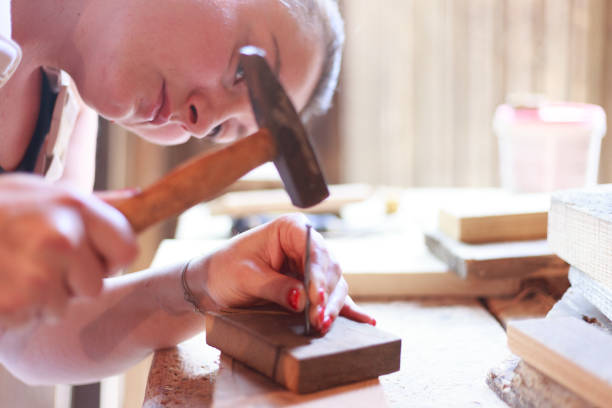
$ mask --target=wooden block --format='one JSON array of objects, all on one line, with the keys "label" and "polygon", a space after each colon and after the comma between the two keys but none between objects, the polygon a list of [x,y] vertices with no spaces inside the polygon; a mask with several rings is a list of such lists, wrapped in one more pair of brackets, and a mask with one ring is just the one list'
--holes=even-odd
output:
[{"label": "wooden block", "polygon": [[399,370],[400,362],[401,339],[369,325],[355,322],[339,317],[325,336],[304,335],[304,318],[302,314],[260,311],[256,310],[231,313],[206,313],[206,342],[295,392],[308,393],[344,384],[373,378]]},{"label": "wooden block", "polygon": [[460,242],[446,236],[438,231],[425,233],[425,242],[430,251],[445,263],[462,278],[476,278],[483,279],[516,278],[528,276],[561,276],[567,274],[568,265],[553,253],[548,247],[546,240],[526,241],[480,244],[468,244]]},{"label": "wooden block", "polygon": [[329,185],[330,196],[321,203],[307,209],[301,209],[293,206],[285,190],[279,189],[253,191],[231,192],[207,203],[211,215],[229,215],[235,217],[240,217],[257,214],[268,213],[282,213],[300,211],[315,213],[337,213],[344,205],[357,202],[363,201],[370,197],[374,191],[371,186],[362,184]]},{"label": "wooden block", "polygon": [[508,344],[512,352],[524,359],[527,363],[596,406],[608,406],[612,398],[612,336],[600,329],[580,319],[570,317],[566,318],[533,319],[513,322],[508,325]]},{"label": "wooden block", "polygon": [[590,189],[578,190],[570,190],[558,193],[552,195],[549,219],[548,239],[551,249],[562,258],[612,291],[612,185],[602,185]]},{"label": "wooden block", "polygon": [[468,202],[454,204],[440,209],[439,216],[439,229],[448,236],[456,240],[468,243],[481,243],[507,241],[535,240],[546,238],[547,230],[547,213],[549,205],[549,199],[547,195],[513,195],[506,197],[501,197],[497,200],[476,200]]}]

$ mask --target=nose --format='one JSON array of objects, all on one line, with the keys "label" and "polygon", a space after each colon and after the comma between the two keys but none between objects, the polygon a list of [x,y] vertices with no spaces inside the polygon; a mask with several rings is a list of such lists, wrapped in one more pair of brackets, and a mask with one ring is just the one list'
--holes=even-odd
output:
[{"label": "nose", "polygon": [[255,131],[257,127],[252,112],[247,92],[234,93],[223,90],[216,92],[199,90],[190,94],[179,113],[182,126],[196,137],[215,136],[215,140],[229,141]]}]

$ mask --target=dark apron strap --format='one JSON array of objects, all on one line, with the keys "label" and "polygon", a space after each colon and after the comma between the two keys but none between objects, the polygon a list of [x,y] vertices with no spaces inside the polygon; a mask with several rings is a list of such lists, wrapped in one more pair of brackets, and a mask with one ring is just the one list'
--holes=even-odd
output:
[{"label": "dark apron strap", "polygon": [[[42,79],[41,100],[38,117],[35,130],[22,160],[16,168],[15,172],[26,172],[30,173],[34,171],[39,153],[42,147],[46,137],[49,132],[54,108],[57,97],[57,93],[52,88],[46,73],[42,70]],[[0,167],[0,174],[7,172]]]}]

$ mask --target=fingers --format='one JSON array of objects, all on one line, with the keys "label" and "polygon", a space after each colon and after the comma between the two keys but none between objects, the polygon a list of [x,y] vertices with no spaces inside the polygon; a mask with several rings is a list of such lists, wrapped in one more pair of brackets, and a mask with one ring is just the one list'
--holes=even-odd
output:
[{"label": "fingers", "polygon": [[265,265],[262,265],[246,274],[244,284],[249,287],[255,297],[269,301],[280,305],[291,311],[298,312],[303,311],[306,303],[306,293],[304,289],[303,283],[296,279],[279,273]]},{"label": "fingers", "polygon": [[0,278],[0,323],[6,326],[15,326],[38,320],[53,321],[62,316],[70,299],[77,297],[89,297],[98,295],[102,288],[103,278],[113,270],[126,265],[133,260],[137,251],[135,236],[128,222],[122,214],[96,197],[84,195],[64,187],[51,184],[39,177],[19,175],[2,175],[0,179]]},{"label": "fingers", "polygon": [[70,265],[66,278],[66,283],[71,292],[79,296],[90,297],[94,297],[98,295],[102,289],[103,279],[106,273],[102,262],[96,253],[95,254],[89,245],[82,245],[75,257],[77,260]]},{"label": "fingers", "polygon": [[366,323],[376,326],[376,320],[362,308],[355,304],[355,303],[350,296],[347,296],[344,303],[343,307],[341,308],[340,315],[352,320],[359,322]]},{"label": "fingers", "polygon": [[138,252],[138,248],[135,235],[131,227],[125,218],[119,211],[93,196],[84,197],[75,197],[75,203],[82,215],[88,240],[89,240],[93,248],[105,262],[107,272],[113,271],[125,266],[133,260]]}]

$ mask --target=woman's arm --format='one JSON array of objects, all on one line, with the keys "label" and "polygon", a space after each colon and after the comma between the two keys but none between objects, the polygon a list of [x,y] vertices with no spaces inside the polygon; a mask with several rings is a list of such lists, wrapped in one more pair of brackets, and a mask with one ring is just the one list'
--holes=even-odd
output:
[{"label": "woman's arm", "polygon": [[171,346],[203,330],[203,316],[194,312],[193,307],[183,299],[180,277],[180,265],[157,270],[148,270],[119,277],[106,279],[102,293],[97,298],[74,301],[70,304],[64,317],[56,324],[38,323],[34,326],[6,332],[0,341],[0,360],[11,372],[23,381],[30,384],[86,383],[123,371],[156,349]]},{"label": "woman's arm", "polygon": [[[55,325],[43,324],[16,332],[7,332],[0,341],[0,360],[19,378],[31,384],[73,383],[88,382],[122,371],[154,350],[174,345],[203,330],[203,316],[195,311],[193,306],[185,300],[181,277],[184,264],[157,270],[148,270],[120,277],[106,279],[102,293],[94,299],[73,301],[69,306],[65,318]],[[266,301],[276,303],[294,312],[304,311],[306,291],[301,278],[305,244],[306,218],[300,215],[283,217],[236,237],[225,247],[209,256],[197,258],[190,262],[185,274],[188,286],[196,297],[201,308],[207,310],[230,307],[246,307]],[[307,291],[311,301],[310,318],[313,328],[326,332],[339,313],[362,322],[372,322],[371,317],[359,310],[347,296],[347,287],[338,265],[326,248],[321,236],[313,231],[311,254],[311,285]]]}]

